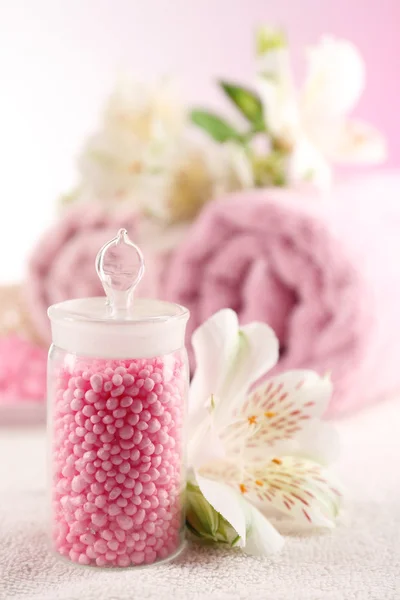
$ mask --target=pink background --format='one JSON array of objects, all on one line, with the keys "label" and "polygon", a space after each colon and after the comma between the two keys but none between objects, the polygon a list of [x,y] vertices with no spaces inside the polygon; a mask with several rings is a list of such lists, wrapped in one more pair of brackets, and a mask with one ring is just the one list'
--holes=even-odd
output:
[{"label": "pink background", "polygon": [[[397,95],[400,70],[400,45],[398,31],[400,20],[400,2],[396,0],[30,0],[14,0],[0,3],[0,38],[3,44],[0,59],[1,92],[0,129],[2,137],[1,150],[0,281],[17,280],[23,273],[26,256],[34,240],[52,216],[55,198],[74,183],[74,158],[85,136],[94,126],[102,101],[112,86],[118,70],[126,69],[145,79],[164,73],[174,73],[182,79],[183,96],[191,103],[218,106],[222,101],[212,81],[219,76],[251,82],[253,71],[253,32],[257,22],[280,24],[287,29],[293,49],[298,52],[304,45],[315,42],[323,32],[352,39],[360,48],[368,66],[367,88],[356,114],[373,122],[387,134],[391,154],[389,164],[400,164],[400,120]],[[299,51],[295,62],[299,73],[303,67]],[[13,233],[18,225],[18,237]]]}]

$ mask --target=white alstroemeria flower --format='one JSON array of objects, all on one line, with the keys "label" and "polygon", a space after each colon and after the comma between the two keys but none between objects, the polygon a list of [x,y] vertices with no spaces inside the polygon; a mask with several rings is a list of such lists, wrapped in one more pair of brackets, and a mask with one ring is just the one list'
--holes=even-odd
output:
[{"label": "white alstroemeria flower", "polygon": [[[332,441],[330,435],[316,436],[316,426],[328,428],[318,421],[326,408],[332,392],[330,379],[320,377],[312,371],[294,371],[272,377],[250,391],[251,386],[267,371],[274,366],[278,358],[278,341],[272,329],[264,323],[255,323],[239,328],[237,316],[231,309],[225,309],[217,313],[196,330],[192,340],[197,362],[197,369],[190,389],[189,408],[189,436],[188,455],[190,472],[188,505],[189,527],[202,536],[244,547],[247,552],[264,554],[280,550],[283,540],[259,509],[264,511],[270,507],[285,513],[299,523],[317,526],[332,527],[338,512],[340,495],[337,485],[319,462],[327,460],[327,451],[318,442]],[[206,501],[198,511],[200,491]]]},{"label": "white alstroemeria flower", "polygon": [[79,159],[80,181],[76,192],[66,197],[66,201],[101,202],[112,207],[121,203],[128,204],[142,216],[160,224],[163,228],[180,223],[188,223],[196,217],[205,203],[221,193],[243,187],[244,158],[234,160],[228,148],[220,147],[214,151],[212,143],[200,145],[187,136],[187,113],[179,97],[177,86],[169,80],[162,80],[156,84],[140,83],[125,77],[119,83],[108,100],[97,132],[89,138]]},{"label": "white alstroemeria flower", "polygon": [[166,81],[157,85],[143,84],[124,78],[117,86],[107,102],[100,127],[94,135],[89,138],[78,164],[81,177],[81,184],[87,196],[91,196],[96,201],[102,201],[106,203],[127,202],[140,209],[154,210],[152,198],[164,198],[167,192],[170,174],[177,161],[177,148],[181,147],[183,130],[185,125],[185,112],[171,83]]},{"label": "white alstroemeria flower", "polygon": [[[386,145],[383,136],[374,128],[366,123],[350,120],[348,116],[357,104],[365,85],[365,65],[358,50],[352,42],[331,37],[323,37],[320,43],[308,50],[308,71],[303,88],[297,91],[294,86],[289,53],[285,39],[281,34],[280,43],[259,45],[258,89],[264,106],[269,130],[282,147],[290,148],[287,177],[290,184],[306,180],[314,182],[318,187],[327,188],[332,180],[330,162],[347,163],[377,163],[386,159]],[[259,34],[265,38],[271,35],[276,41],[278,32],[266,30]]]}]

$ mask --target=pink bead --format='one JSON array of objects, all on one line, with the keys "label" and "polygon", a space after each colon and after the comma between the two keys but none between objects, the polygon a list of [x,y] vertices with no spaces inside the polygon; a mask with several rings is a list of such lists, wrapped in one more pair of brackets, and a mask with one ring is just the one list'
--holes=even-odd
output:
[{"label": "pink bead", "polygon": [[145,558],[145,556],[143,552],[136,552],[136,551],[131,555],[131,559],[134,564],[138,565],[143,563]]},{"label": "pink bead", "polygon": [[111,491],[109,495],[110,500],[114,500],[120,496],[121,494],[121,488],[117,487],[114,487]]},{"label": "pink bead", "polygon": [[149,392],[152,391],[155,385],[155,384],[154,380],[150,378],[146,378],[143,386],[145,390]]},{"label": "pink bead", "polygon": [[118,400],[115,398],[109,398],[106,403],[106,408],[111,411],[115,410],[118,406]]},{"label": "pink bead", "polygon": [[91,376],[90,380],[90,384],[93,389],[95,392],[99,392],[102,390],[103,380],[102,376],[99,374],[95,374]]},{"label": "pink bead", "polygon": [[[128,567],[131,563],[131,561],[128,555],[126,554],[122,554],[117,558],[117,562],[118,566],[123,567]],[[151,561],[154,562],[154,561],[155,560]]]},{"label": "pink bead", "polygon": [[78,562],[80,564],[85,565],[89,565],[90,563],[90,559],[86,554],[82,553],[79,555]]},{"label": "pink bead", "polygon": [[120,447],[124,450],[131,450],[135,445],[133,441],[133,439],[126,440],[120,439]]},{"label": "pink bead", "polygon": [[153,522],[149,521],[145,523],[144,524],[143,529],[149,534],[154,534],[155,529],[155,525]]},{"label": "pink bead", "polygon": [[99,508],[103,508],[107,503],[107,497],[104,495],[100,495],[96,497],[94,502],[97,507]]},{"label": "pink bead", "polygon": [[82,408],[82,412],[85,416],[86,417],[91,417],[94,415],[95,411],[94,407],[90,404],[84,404],[86,405]]},{"label": "pink bead", "polygon": [[148,430],[150,434],[155,433],[160,430],[161,426],[161,425],[158,419],[154,418],[153,418],[149,421],[148,426]]},{"label": "pink bead", "polygon": [[99,397],[97,393],[92,390],[88,390],[85,394],[85,399],[91,404],[92,404],[96,403]]},{"label": "pink bead", "polygon": [[143,509],[139,509],[135,516],[133,517],[135,525],[141,525],[143,522],[145,518],[145,512]]},{"label": "pink bead", "polygon": [[105,555],[108,562],[111,563],[117,558],[117,554],[115,552],[109,551]]},{"label": "pink bead", "polygon": [[143,490],[143,486],[141,482],[139,481],[137,481],[135,485],[134,490],[135,495],[140,496]]},{"label": "pink bead", "polygon": [[104,489],[108,492],[110,492],[113,488],[115,486],[115,482],[112,480],[114,479],[108,478],[104,485]]},{"label": "pink bead", "polygon": [[136,505],[132,504],[128,504],[123,510],[124,513],[129,516],[133,516],[137,511],[137,509]]},{"label": "pink bead", "polygon": [[131,396],[126,396],[122,398],[120,402],[120,406],[123,408],[128,408],[133,402],[133,400]]},{"label": "pink bead", "polygon": [[88,432],[90,433],[86,433],[84,440],[89,444],[94,444],[96,443],[98,438],[97,437],[94,432]]},{"label": "pink bead", "polygon": [[125,417],[127,412],[126,409],[122,408],[118,408],[113,411],[113,417],[116,419],[120,419]]},{"label": "pink bead", "polygon": [[78,398],[74,398],[71,402],[70,405],[72,410],[77,411],[81,410],[82,406],[83,408],[83,403],[82,399]]},{"label": "pink bead", "polygon": [[143,431],[147,429],[148,427],[147,423],[143,421],[139,421],[139,423],[137,425],[137,429],[141,431]]},{"label": "pink bead", "polygon": [[84,490],[87,486],[87,482],[80,476],[74,476],[72,480],[71,487],[73,491],[79,493]]},{"label": "pink bead", "polygon": [[108,511],[109,515],[113,517],[120,514],[122,511],[121,507],[116,504],[110,504],[108,508]]},{"label": "pink bead", "polygon": [[154,483],[152,482],[148,482],[143,485],[143,491],[146,496],[148,496],[154,494],[156,490],[156,487]]},{"label": "pink bead", "polygon": [[104,485],[100,483],[96,482],[95,481],[92,485],[91,483],[91,490],[95,495],[99,495],[103,493],[104,489]]},{"label": "pink bead", "polygon": [[86,545],[93,545],[95,541],[95,536],[89,533],[84,533],[79,538],[82,543]]},{"label": "pink bead", "polygon": [[93,524],[99,527],[104,527],[107,521],[107,515],[100,513],[95,513],[91,515],[91,520]]},{"label": "pink bead", "polygon": [[118,387],[122,385],[123,381],[123,377],[119,374],[114,374],[112,378],[112,383],[116,386]]},{"label": "pink bead", "polygon": [[131,406],[131,411],[134,413],[139,413],[143,410],[143,406],[141,401],[139,400],[134,400]]},{"label": "pink bead", "polygon": [[110,393],[111,397],[115,398],[120,396],[123,395],[123,394],[125,390],[125,386],[122,385],[117,388],[111,391]]},{"label": "pink bead", "polygon": [[114,534],[118,542],[122,543],[125,541],[126,537],[125,531],[124,531],[121,529],[116,529],[114,532]]},{"label": "pink bead", "polygon": [[[124,483],[126,479],[126,475],[125,475],[122,473],[118,473],[115,477],[116,482],[120,484]],[[125,482],[125,487],[128,487],[126,483]]]},{"label": "pink bead", "polygon": [[134,431],[132,426],[130,425],[125,425],[120,429],[119,434],[122,439],[127,440],[131,438],[132,438]]},{"label": "pink bead", "polygon": [[118,515],[116,519],[119,526],[122,530],[126,531],[132,529],[133,525],[133,521],[132,518],[125,514],[121,515]]},{"label": "pink bead", "polygon": [[94,549],[97,553],[102,554],[106,553],[108,548],[107,549],[107,544],[104,540],[100,539],[98,539],[94,544]]},{"label": "pink bead", "polygon": [[139,421],[139,415],[137,414],[129,414],[127,420],[130,425],[135,426]]},{"label": "pink bead", "polygon": [[113,539],[113,534],[110,530],[106,529],[101,532],[101,537],[107,541],[109,541]]}]

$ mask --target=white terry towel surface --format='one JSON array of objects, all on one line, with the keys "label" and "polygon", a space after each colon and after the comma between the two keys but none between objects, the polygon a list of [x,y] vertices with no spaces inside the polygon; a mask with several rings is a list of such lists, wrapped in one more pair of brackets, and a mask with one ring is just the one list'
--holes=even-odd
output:
[{"label": "white terry towel surface", "polygon": [[43,429],[0,429],[0,600],[236,600],[400,600],[400,399],[394,399],[337,423],[342,443],[342,453],[336,468],[348,489],[347,508],[337,529],[332,532],[316,535],[290,535],[281,554],[271,559],[247,557],[237,551],[216,550],[199,546],[190,546],[176,562],[152,568],[121,570],[104,570],[75,566],[53,556],[48,550],[46,538],[45,441]]}]

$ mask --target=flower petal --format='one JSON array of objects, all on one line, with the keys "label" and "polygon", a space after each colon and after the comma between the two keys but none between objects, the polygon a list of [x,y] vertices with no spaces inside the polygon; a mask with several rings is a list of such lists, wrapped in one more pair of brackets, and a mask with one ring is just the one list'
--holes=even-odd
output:
[{"label": "flower petal", "polygon": [[192,431],[191,422],[195,428],[208,413],[207,402],[212,395],[219,396],[219,389],[223,387],[224,380],[236,356],[239,339],[238,333],[239,329],[237,314],[232,310],[226,309],[216,313],[196,330],[192,337],[192,343],[196,359],[196,370],[190,387],[189,400],[189,430]]},{"label": "flower petal", "polygon": [[196,473],[196,480],[201,492],[213,508],[222,515],[225,520],[233,527],[241,539],[239,545],[246,545],[246,518],[240,496],[236,491],[223,482],[209,479],[202,476]]},{"label": "flower petal", "polygon": [[242,402],[247,392],[255,381],[275,365],[278,358],[278,341],[272,329],[264,323],[252,323],[240,329],[236,313],[229,309],[224,309],[215,314],[196,330],[192,338],[197,364],[196,371],[190,388],[189,409],[189,430],[194,431],[209,412],[209,399],[212,395],[216,400],[214,419],[217,428],[228,423],[235,408]]},{"label": "flower petal", "polygon": [[268,447],[273,450],[280,444],[296,438],[312,418],[320,417],[326,411],[332,392],[332,385],[330,379],[326,377],[321,377],[313,371],[301,370],[293,370],[269,379],[255,389],[249,396],[237,416],[248,424],[244,453],[246,460],[250,462],[264,461]]},{"label": "flower petal", "polygon": [[247,537],[244,553],[257,556],[265,556],[279,552],[284,547],[284,539],[263,514],[258,509],[248,502],[246,502]]},{"label": "flower petal", "polygon": [[387,145],[384,136],[374,127],[362,121],[357,121],[353,120],[348,122],[342,127],[337,129],[337,134],[333,148],[331,150],[331,158],[336,161],[346,163],[363,163],[370,164],[383,162],[387,156]]},{"label": "flower petal", "polygon": [[342,493],[336,480],[320,465],[312,461],[296,457],[287,456],[274,459],[262,467],[261,466],[247,472],[247,476],[238,487],[245,497],[252,501],[260,501],[265,509],[269,506],[289,515],[299,524],[333,528],[340,508]]},{"label": "flower petal", "polygon": [[365,86],[365,65],[362,57],[357,47],[349,41],[328,36],[324,36],[318,45],[310,48],[308,54],[308,73],[302,95],[302,103],[303,113],[308,121],[314,119],[320,120],[323,116],[327,122],[332,117],[344,116],[355,107]]},{"label": "flower petal", "polygon": [[307,137],[300,135],[296,140],[291,154],[288,159],[287,170],[287,179],[289,184],[296,186],[302,183],[309,182],[321,190],[326,190],[330,188],[332,181],[332,169],[322,153],[323,147],[320,143],[311,143]]},{"label": "flower petal", "polygon": [[271,369],[277,363],[279,352],[279,342],[273,330],[265,323],[254,322],[242,327],[239,331],[236,355],[231,363],[230,367],[219,395],[220,400],[215,409],[214,419],[218,429],[224,426],[228,423],[227,414],[232,418],[243,403],[244,399],[252,384]]},{"label": "flower petal", "polygon": [[187,446],[187,459],[189,466],[195,469],[201,465],[217,459],[224,459],[226,455],[226,447],[216,430],[214,422],[209,412],[200,422],[195,429],[191,430]]},{"label": "flower petal", "polygon": [[288,49],[282,48],[270,52],[259,61],[259,74],[256,80],[256,86],[264,108],[269,132],[278,139],[284,141],[289,145],[293,143],[299,131],[300,123],[299,113],[296,96],[293,83]]},{"label": "flower petal", "polygon": [[297,434],[290,452],[290,456],[297,456],[312,460],[326,466],[336,460],[340,453],[339,444],[339,436],[334,426],[327,422],[316,419],[312,419],[304,429]]}]

